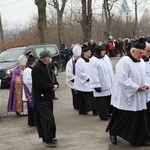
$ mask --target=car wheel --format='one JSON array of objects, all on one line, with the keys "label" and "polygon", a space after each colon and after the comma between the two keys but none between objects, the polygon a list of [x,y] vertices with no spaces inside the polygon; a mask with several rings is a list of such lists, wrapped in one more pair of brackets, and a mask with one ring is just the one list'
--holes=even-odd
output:
[{"label": "car wheel", "polygon": [[55,64],[54,73],[56,77],[58,74],[58,68]]}]

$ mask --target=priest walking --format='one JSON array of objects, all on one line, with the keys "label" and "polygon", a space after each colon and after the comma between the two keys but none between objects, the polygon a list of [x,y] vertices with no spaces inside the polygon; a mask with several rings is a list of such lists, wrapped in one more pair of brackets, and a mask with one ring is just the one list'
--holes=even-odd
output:
[{"label": "priest walking", "polygon": [[112,104],[114,108],[112,117],[110,121],[106,130],[107,131],[109,131],[110,137],[110,139],[113,144],[117,144],[117,136],[118,136],[124,139],[134,146],[149,145],[150,145],[150,134],[148,125],[148,121],[146,118],[146,112],[147,108],[146,103],[147,103],[145,93],[146,95],[146,91],[150,88],[150,84],[147,79],[145,63],[142,58],[144,53],[145,47],[146,45],[144,39],[141,38],[134,42],[130,51],[130,55],[122,57],[116,66],[114,84],[112,93],[111,104]]}]

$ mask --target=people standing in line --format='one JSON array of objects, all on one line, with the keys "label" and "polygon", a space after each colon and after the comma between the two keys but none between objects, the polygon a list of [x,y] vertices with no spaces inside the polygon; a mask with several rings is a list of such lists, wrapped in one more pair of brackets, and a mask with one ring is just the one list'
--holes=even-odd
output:
[{"label": "people standing in line", "polygon": [[147,119],[146,118],[146,112],[147,108],[146,103],[147,103],[145,94],[148,89],[149,89],[150,85],[149,81],[147,79],[145,63],[142,58],[144,53],[145,47],[146,46],[145,41],[141,38],[133,43],[132,47],[130,51],[130,55],[122,57],[117,64],[115,70],[115,77],[113,89],[112,93],[111,104],[114,107],[112,116],[107,128],[106,131],[109,131],[110,136],[110,140],[113,144],[117,144],[117,136],[118,136],[124,139],[134,146],[149,145],[150,135],[148,124],[149,124]]},{"label": "people standing in line", "polygon": [[120,55],[121,58],[123,55],[124,42],[123,42],[122,38],[119,38],[118,41],[118,48]]},{"label": "people standing in line", "polygon": [[36,124],[36,120],[34,107],[34,103],[32,97],[32,81],[31,72],[33,68],[35,65],[35,59],[33,58],[28,58],[28,62],[27,60],[28,64],[27,62],[28,66],[25,69],[23,73],[23,80],[24,84],[23,89],[24,89],[23,92],[23,100],[26,100],[28,103],[28,125],[31,126],[35,126]]},{"label": "people standing in line", "polygon": [[112,57],[114,57],[114,46],[115,46],[112,40],[110,38],[108,42],[106,45],[107,50],[109,54],[110,59]]},{"label": "people standing in line", "polygon": [[76,71],[74,85],[76,90],[77,89],[80,95],[79,106],[79,114],[83,115],[87,115],[89,110],[93,112],[93,115],[97,115],[96,99],[94,98],[92,89],[90,89],[89,78],[89,73],[88,75],[89,70],[88,65],[89,67],[89,61],[90,61],[89,57],[91,57],[91,52],[89,48],[85,43],[82,48],[82,52],[81,59],[80,57],[76,63]]},{"label": "people standing in line", "polygon": [[79,107],[79,103],[80,97],[78,91],[75,89],[74,84],[75,76],[76,68],[76,64],[77,60],[81,57],[81,46],[78,44],[76,44],[73,49],[73,55],[71,59],[69,60],[66,66],[66,83],[71,89],[73,104],[74,109],[77,109],[78,111]]},{"label": "people standing in line", "polygon": [[102,45],[95,47],[94,54],[90,60],[89,65],[89,74],[90,88],[94,89],[93,90],[94,96],[96,99],[97,106],[99,117],[102,120],[108,120],[110,115],[112,113],[110,104],[112,89],[113,82],[114,78],[114,74],[112,66],[112,63],[110,59],[105,53],[106,47]]},{"label": "people standing in line", "polygon": [[53,108],[53,91],[57,89],[58,88],[58,84],[53,84],[52,78],[51,80],[47,67],[50,61],[50,55],[49,51],[44,50],[40,52],[39,56],[40,58],[32,70],[32,94],[34,102],[34,106],[36,114],[37,125],[38,135],[39,133],[39,138],[42,138],[43,142],[43,144],[50,147],[57,146],[56,132],[55,117],[54,119]]},{"label": "people standing in line", "polygon": [[[55,66],[53,62],[52,58],[50,58],[50,62],[47,67],[48,67],[49,74],[51,79],[52,79],[53,84],[55,84],[59,85],[58,81],[57,80],[55,73],[54,75],[55,67]],[[53,100],[58,100],[57,96],[56,98],[55,89],[53,92]]]},{"label": "people standing in line", "polygon": [[92,38],[88,44],[88,46],[91,51],[91,57],[94,53],[94,49],[97,45],[94,41]]},{"label": "people standing in line", "polygon": [[23,72],[26,66],[27,58],[23,55],[21,55],[18,59],[19,66],[15,69],[13,70],[11,80],[10,86],[10,90],[8,104],[7,108],[8,112],[16,112],[17,115],[23,115],[21,116],[28,115],[28,110],[27,101],[22,99],[23,83]]},{"label": "people standing in line", "polygon": [[66,69],[66,65],[70,58],[70,51],[67,46],[66,46],[63,44],[61,44],[60,51],[60,55],[62,63],[62,71]]}]

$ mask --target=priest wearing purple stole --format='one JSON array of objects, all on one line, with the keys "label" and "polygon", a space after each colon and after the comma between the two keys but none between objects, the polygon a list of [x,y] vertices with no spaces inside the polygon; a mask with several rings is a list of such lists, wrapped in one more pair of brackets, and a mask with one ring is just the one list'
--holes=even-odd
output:
[{"label": "priest wearing purple stole", "polygon": [[10,90],[8,102],[8,104],[7,108],[8,112],[16,112],[17,115],[27,115],[28,113],[27,106],[27,102],[22,100],[23,81],[22,74],[23,76],[23,70],[24,70],[26,66],[27,58],[23,55],[21,55],[18,59],[19,66],[15,69],[13,70],[11,79]]}]

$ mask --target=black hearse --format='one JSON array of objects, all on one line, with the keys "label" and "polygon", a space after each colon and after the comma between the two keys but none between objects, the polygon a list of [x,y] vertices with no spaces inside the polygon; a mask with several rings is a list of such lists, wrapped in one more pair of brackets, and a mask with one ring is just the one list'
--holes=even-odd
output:
[{"label": "black hearse", "polygon": [[2,87],[10,84],[11,76],[12,72],[18,65],[18,59],[21,54],[27,54],[29,53],[36,59],[40,58],[39,57],[40,52],[43,50],[48,50],[50,52],[53,62],[55,66],[55,70],[54,72],[56,76],[58,73],[58,69],[59,69],[61,65],[61,61],[60,54],[58,48],[55,44],[48,44],[46,45],[34,45],[23,47],[17,47],[8,49],[0,53],[0,73],[1,85]]}]

